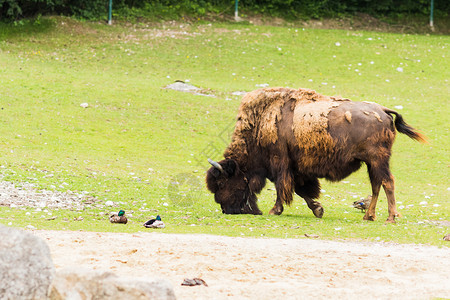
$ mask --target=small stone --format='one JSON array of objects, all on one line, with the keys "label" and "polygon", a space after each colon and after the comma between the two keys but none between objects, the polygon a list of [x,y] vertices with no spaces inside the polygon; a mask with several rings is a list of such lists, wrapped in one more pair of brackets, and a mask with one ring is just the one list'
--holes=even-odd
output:
[{"label": "small stone", "polygon": [[305,233],[305,235],[304,233],[305,237],[312,238],[319,238],[319,235],[313,234],[309,234]]},{"label": "small stone", "polygon": [[81,102],[80,107],[84,108],[88,108],[89,106],[89,104],[87,103],[82,103]]},{"label": "small stone", "polygon": [[192,278],[194,279],[185,278],[182,284],[180,285],[187,286],[192,286],[201,285],[208,286],[204,280],[200,278]]}]

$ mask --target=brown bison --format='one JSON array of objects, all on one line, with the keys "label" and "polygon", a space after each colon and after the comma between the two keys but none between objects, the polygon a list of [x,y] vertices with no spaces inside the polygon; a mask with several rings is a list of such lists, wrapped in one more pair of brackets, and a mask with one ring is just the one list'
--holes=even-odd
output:
[{"label": "brown bison", "polygon": [[294,192],[303,198],[316,217],[322,218],[324,210],[318,200],[320,193],[319,177],[332,181],[340,181],[360,168],[363,161],[367,166],[372,188],[372,200],[364,216],[364,220],[375,220],[376,216],[375,210],[380,189],[383,185],[388,201],[388,222],[394,222],[397,215],[394,193],[394,179],[389,168],[389,161],[396,130],[414,139],[424,142],[424,137],[404,122],[402,116],[396,112],[375,103],[367,102],[353,102],[347,99],[324,96],[308,89],[267,88],[251,92],[243,97],[231,142],[224,154],[225,159],[218,162],[208,160],[213,165],[207,172],[206,179],[207,187],[215,196],[215,201],[221,205],[222,212],[228,214],[262,214],[257,205],[257,194],[262,190],[268,179],[275,183],[277,194],[276,203],[269,213],[279,215],[283,212],[283,204],[291,205]]}]

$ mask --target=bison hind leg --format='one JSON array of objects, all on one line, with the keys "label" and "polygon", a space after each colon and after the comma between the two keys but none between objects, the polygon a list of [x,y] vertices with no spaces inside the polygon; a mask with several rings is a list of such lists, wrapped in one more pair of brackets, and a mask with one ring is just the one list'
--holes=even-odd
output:
[{"label": "bison hind leg", "polygon": [[322,218],[323,214],[324,214],[324,210],[320,202],[313,200],[319,198],[320,194],[320,184],[318,179],[314,178],[305,180],[300,177],[295,177],[295,193],[304,199],[308,206],[312,211],[314,215],[318,218]]},{"label": "bison hind leg", "polygon": [[374,221],[376,218],[375,210],[381,186],[383,186],[387,198],[388,206],[388,210],[389,216],[385,223],[395,223],[395,218],[401,215],[397,212],[394,191],[394,178],[389,169],[389,163],[387,159],[377,164],[367,164],[370,179],[372,187],[372,199],[370,204],[363,219],[368,220]]}]

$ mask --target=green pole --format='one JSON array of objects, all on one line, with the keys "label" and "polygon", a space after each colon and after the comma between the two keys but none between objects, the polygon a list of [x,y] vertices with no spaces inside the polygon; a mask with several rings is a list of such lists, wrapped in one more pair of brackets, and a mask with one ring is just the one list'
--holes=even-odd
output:
[{"label": "green pole", "polygon": [[430,16],[430,27],[434,27],[433,17],[434,5],[434,0],[431,0]]},{"label": "green pole", "polygon": [[235,21],[238,21],[239,20],[238,13],[238,0],[235,0]]},{"label": "green pole", "polygon": [[108,25],[112,25],[112,0],[109,0],[109,5],[108,20]]}]

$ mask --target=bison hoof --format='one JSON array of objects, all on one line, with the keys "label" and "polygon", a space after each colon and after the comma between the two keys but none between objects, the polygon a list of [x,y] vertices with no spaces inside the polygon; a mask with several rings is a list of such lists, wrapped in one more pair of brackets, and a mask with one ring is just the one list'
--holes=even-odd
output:
[{"label": "bison hoof", "polygon": [[376,216],[374,215],[365,215],[363,218],[363,220],[375,221],[376,220]]},{"label": "bison hoof", "polygon": [[388,224],[395,224],[395,222],[396,224],[395,217],[400,217],[402,216],[398,213],[395,214],[388,217],[385,223]]},{"label": "bison hoof", "polygon": [[313,215],[314,213],[315,217],[319,218],[323,218],[322,217],[324,213],[324,210],[322,206],[320,206],[318,207],[313,210]]},{"label": "bison hoof", "polygon": [[269,215],[281,215],[283,211],[283,209],[279,209],[279,208],[274,207],[269,211]]}]

